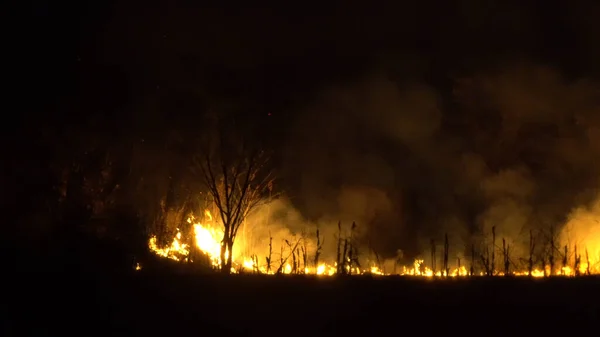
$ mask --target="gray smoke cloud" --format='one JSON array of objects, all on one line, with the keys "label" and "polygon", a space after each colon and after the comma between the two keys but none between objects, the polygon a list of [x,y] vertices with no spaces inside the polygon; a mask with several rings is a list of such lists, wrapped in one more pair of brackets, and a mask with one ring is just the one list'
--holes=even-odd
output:
[{"label": "gray smoke cloud", "polygon": [[[595,84],[585,80],[567,81],[555,69],[528,63],[519,63],[490,69],[455,81],[451,100],[422,82],[401,82],[389,80],[382,71],[356,82],[327,88],[299,114],[288,137],[284,173],[298,178],[289,200],[278,200],[281,228],[288,230],[283,236],[303,231],[312,235],[318,226],[329,244],[324,247],[330,257],[335,250],[335,236],[338,220],[348,229],[353,220],[358,224],[362,252],[388,258],[404,257],[407,261],[425,254],[433,238],[441,246],[444,234],[448,234],[453,258],[466,256],[470,246],[489,239],[491,230],[495,226],[498,240],[506,239],[514,254],[526,254],[530,231],[554,227],[559,234],[563,228],[582,226],[576,219],[587,218],[596,210],[600,147],[600,92]],[[579,231],[594,232],[594,228]]]}]

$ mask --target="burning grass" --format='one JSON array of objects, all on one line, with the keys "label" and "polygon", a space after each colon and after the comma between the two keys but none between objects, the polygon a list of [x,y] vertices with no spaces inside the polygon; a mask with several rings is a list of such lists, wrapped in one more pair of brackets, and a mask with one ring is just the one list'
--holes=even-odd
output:
[{"label": "burning grass", "polygon": [[[529,244],[527,256],[517,256],[508,239],[497,237],[494,226],[489,238],[478,247],[471,244],[469,257],[452,257],[448,236],[445,235],[441,253],[435,240],[431,241],[429,258],[417,258],[411,265],[399,265],[397,260],[383,261],[359,254],[360,247],[356,239],[356,224],[352,223],[349,231],[344,231],[340,222],[335,233],[335,257],[328,260],[323,257],[323,236],[317,228],[312,236],[303,231],[299,236],[286,233],[288,237],[275,237],[269,232],[268,244],[261,246],[254,245],[246,229],[237,240],[233,253],[231,273],[249,273],[269,275],[280,274],[298,274],[324,276],[342,275],[399,275],[421,277],[512,276],[544,277],[549,276],[575,276],[600,274],[600,237],[593,235],[575,238],[573,228],[581,227],[583,223],[572,220],[558,236],[552,230],[546,235],[534,235],[533,231],[529,232]],[[221,266],[221,243],[223,232],[219,223],[208,209],[200,218],[190,215],[187,219],[187,230],[177,230],[169,245],[159,247],[156,236],[151,237],[148,244],[151,251],[159,256],[183,263],[196,263],[202,261],[217,271]],[[231,252],[225,251],[225,259]],[[264,243],[264,237],[257,242]],[[135,269],[142,269],[138,264]]]}]

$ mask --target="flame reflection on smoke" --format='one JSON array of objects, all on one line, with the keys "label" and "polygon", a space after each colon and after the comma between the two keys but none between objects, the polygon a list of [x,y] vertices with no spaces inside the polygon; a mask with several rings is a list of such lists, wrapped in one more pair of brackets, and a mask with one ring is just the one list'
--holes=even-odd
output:
[{"label": "flame reflection on smoke", "polygon": [[[204,212],[203,223],[192,215],[187,220],[192,232],[189,238],[193,238],[193,243],[184,243],[182,232],[178,229],[170,245],[158,247],[156,235],[149,239],[149,249],[159,256],[178,261],[194,262],[192,250],[196,249],[201,254],[205,254],[213,268],[218,269],[221,263],[220,253],[221,249],[222,230],[208,210]],[[271,267],[266,259],[261,263],[256,255],[245,256],[241,253],[246,249],[236,247],[246,244],[242,236],[237,242],[234,251],[232,272],[237,273],[242,271],[266,274],[274,274],[278,271],[285,274],[298,273],[302,274],[333,275],[338,272],[336,263],[320,263],[316,266],[305,260],[302,268],[300,262],[291,263],[289,258],[292,253],[285,260],[282,253],[278,262],[275,258],[275,252],[271,258]],[[580,238],[578,242],[580,249],[577,263],[575,255],[568,259],[570,265],[556,265],[553,274],[557,275],[570,276],[600,273],[600,238],[596,236],[588,236],[585,240]],[[468,276],[470,272],[467,267],[462,266],[443,271],[439,270],[435,271],[426,266],[424,259],[417,259],[411,266],[394,266],[394,271],[388,271],[374,264],[361,268],[357,266],[346,266],[348,273],[355,274],[392,275],[392,274],[423,277],[444,276],[452,277],[461,276]],[[532,269],[531,277],[543,277],[551,274],[550,266],[546,265],[544,269]],[[517,270],[513,267],[509,274],[516,276],[529,276],[529,270]],[[493,274],[499,276],[505,275],[503,271],[494,270]],[[572,228],[575,223],[571,223],[564,228]],[[141,269],[139,263],[135,269]],[[479,271],[478,275],[486,274]],[[575,217],[571,222],[576,221]]]}]

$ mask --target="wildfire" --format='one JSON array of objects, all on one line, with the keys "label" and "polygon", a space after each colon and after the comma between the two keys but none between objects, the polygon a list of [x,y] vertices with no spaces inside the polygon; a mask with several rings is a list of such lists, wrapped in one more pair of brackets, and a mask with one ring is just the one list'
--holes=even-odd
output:
[{"label": "wildfire", "polygon": [[185,257],[189,255],[189,245],[181,242],[182,235],[178,228],[177,232],[170,246],[162,248],[157,246],[157,240],[156,236],[151,237],[149,241],[149,246],[150,250],[156,253],[157,255],[175,260],[176,261],[180,261],[181,257]]},{"label": "wildfire", "polygon": [[[202,224],[198,223],[193,223],[195,219],[194,220],[193,216],[187,219],[188,223],[192,224],[194,233],[194,241],[197,248],[201,251],[208,255],[211,261],[214,266],[219,266],[221,261],[220,256],[221,245],[218,239],[220,234],[215,229],[211,228],[205,228]],[[212,215],[211,217],[210,212],[206,211],[205,213],[210,220],[212,220]],[[228,256],[228,252],[226,252],[225,258],[229,257]]]},{"label": "wildfire", "polygon": [[[185,241],[183,232],[178,229],[170,245],[163,247],[158,247],[156,236],[151,237],[148,244],[151,251],[160,256],[177,261],[185,261],[192,262],[197,255],[193,250],[207,257],[210,264],[216,269],[221,267],[221,241],[223,234],[222,229],[216,224],[210,211],[206,210],[202,222],[193,215],[186,219],[192,231]],[[514,266],[508,271],[511,276],[520,276],[543,277],[551,275],[573,276],[591,274],[600,274],[600,238],[593,237],[585,242],[589,248],[583,252],[575,253],[561,263],[556,263],[553,271],[548,264],[543,269],[517,270]],[[330,264],[320,263],[316,266],[307,266],[301,267],[299,262],[293,264],[286,260],[275,261],[270,265],[259,263],[256,254],[250,257],[241,255],[242,249],[234,250],[232,273],[251,272],[265,274],[290,273],[330,276],[338,273],[337,263]],[[426,266],[424,259],[416,259],[411,266],[396,266],[393,271],[386,271],[377,266],[372,265],[365,268],[345,264],[343,271],[348,274],[399,275],[422,277],[458,277],[471,275],[472,271],[464,266],[435,271]],[[495,269],[487,273],[498,276],[504,276],[505,272]],[[476,275],[485,275],[486,273],[479,271]],[[140,270],[142,266],[137,264],[135,269]],[[503,262],[498,259],[497,265]],[[228,250],[224,258],[228,258]],[[568,260],[568,265],[563,263]]]},{"label": "wildfire", "polygon": [[[211,212],[207,210],[204,213],[205,225],[192,215],[187,219],[187,223],[191,225],[192,230],[193,244],[198,250],[209,258],[211,265],[215,268],[219,268],[221,263],[220,253],[221,247],[222,230],[216,228]],[[191,249],[190,245],[182,242],[183,233],[178,229],[170,245],[163,247],[158,247],[156,236],[152,236],[149,241],[149,249],[157,255],[177,261],[190,261],[191,257]],[[234,254],[234,260],[241,260],[241,263],[233,263],[237,266],[232,268],[232,272],[236,273],[241,271],[258,272],[265,274],[273,274],[277,273],[279,267],[269,268],[267,266],[256,263],[254,259],[247,257],[240,258]],[[301,271],[305,274],[328,275],[334,275],[337,271],[336,266],[324,263],[320,263],[316,268],[312,267],[306,267]],[[291,274],[294,270],[291,263],[285,263],[279,272],[286,274]],[[371,267],[369,270],[372,274],[383,275],[384,273],[380,271],[378,267]],[[363,273],[357,268],[352,268],[352,273]],[[227,250],[224,258],[228,258]],[[135,268],[139,271],[140,266]]]}]

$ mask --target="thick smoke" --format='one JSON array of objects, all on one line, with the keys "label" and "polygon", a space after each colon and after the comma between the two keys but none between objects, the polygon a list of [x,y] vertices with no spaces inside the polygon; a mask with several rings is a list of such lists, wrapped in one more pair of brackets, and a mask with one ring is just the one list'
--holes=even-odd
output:
[{"label": "thick smoke", "polygon": [[[317,241],[321,242],[321,253],[322,261],[330,262],[335,260],[337,238],[340,234],[337,224],[341,224],[342,231],[341,235],[345,238],[351,236],[351,224],[359,219],[365,223],[372,223],[379,213],[388,214],[392,211],[392,204],[384,191],[366,186],[364,187],[341,187],[335,203],[335,216],[326,214],[313,222],[308,221],[288,200],[283,198],[274,200],[261,206],[251,213],[241,231],[239,247],[243,250],[241,255],[248,256],[255,254],[261,258],[269,256],[269,249],[272,249],[271,255],[273,259],[281,257],[282,249],[284,258],[292,252],[289,245],[293,246],[299,241],[299,249],[306,249],[312,264],[317,247]],[[352,234],[368,247],[369,236],[364,227],[357,226]],[[319,239],[317,239],[316,232],[319,228]]]},{"label": "thick smoke", "polygon": [[594,230],[576,219],[589,218],[596,210],[600,147],[600,90],[591,82],[567,80],[551,68],[524,63],[492,69],[456,80],[450,96],[423,83],[391,81],[380,73],[357,82],[327,88],[299,115],[288,138],[285,162],[286,177],[299,177],[290,191],[291,201],[273,204],[285,217],[280,220],[281,226],[293,232],[304,231],[313,235],[318,225],[330,244],[335,241],[338,220],[348,228],[354,220],[360,229],[362,251],[396,259],[400,250],[407,259],[427,255],[431,240],[442,246],[444,234],[448,234],[453,257],[461,257],[470,251],[470,246],[490,241],[493,227],[499,242],[504,238],[511,245],[513,254],[527,254],[529,235],[551,229],[557,233],[567,226],[580,233]]},{"label": "thick smoke", "polygon": [[588,258],[594,261],[600,261],[600,198],[597,198],[592,204],[587,207],[582,206],[577,208],[572,211],[566,224],[560,233],[560,242],[567,244],[574,250],[579,247],[578,255],[580,254],[586,259]]}]

